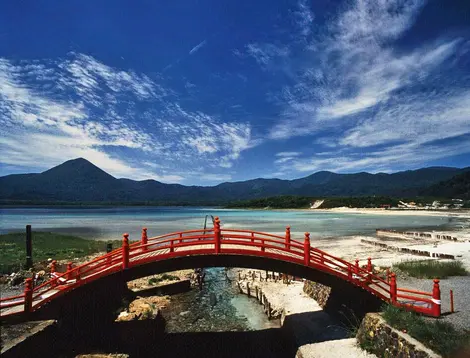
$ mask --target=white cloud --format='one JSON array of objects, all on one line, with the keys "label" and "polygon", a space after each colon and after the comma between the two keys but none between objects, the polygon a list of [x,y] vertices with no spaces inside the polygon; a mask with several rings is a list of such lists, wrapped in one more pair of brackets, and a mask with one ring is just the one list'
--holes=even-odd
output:
[{"label": "white cloud", "polygon": [[281,157],[293,157],[298,156],[302,154],[301,152],[280,152],[276,153],[276,156]]},{"label": "white cloud", "polygon": [[[230,167],[243,151],[257,144],[251,137],[251,129],[248,123],[230,123],[201,112],[188,112],[179,106],[175,94],[144,75],[118,70],[102,64],[90,56],[72,54],[64,61],[45,65],[31,64],[26,61],[16,64],[0,58],[0,123],[4,129],[1,145],[2,149],[2,163],[41,170],[73,158],[84,157],[114,175],[138,179],[154,179],[166,181],[182,181],[187,176],[173,173],[182,172],[191,173],[192,169],[202,163],[207,167]],[[42,72],[41,82],[60,84],[44,92],[42,83],[38,88],[37,77]],[[138,111],[136,103],[147,103],[151,99],[151,104],[145,104],[146,112]],[[20,138],[28,138],[27,143],[22,142]],[[148,164],[141,166],[142,160]]]},{"label": "white cloud", "polygon": [[228,181],[232,179],[232,176],[229,174],[215,174],[207,173],[203,173],[199,176],[202,180],[206,181],[215,182],[223,182]]},{"label": "white cloud", "polygon": [[[465,49],[469,45],[463,39],[444,37],[416,46],[411,50],[397,47],[396,41],[411,27],[425,2],[420,0],[357,0],[348,4],[329,25],[327,32],[319,32],[304,49],[309,53],[309,64],[300,69],[294,85],[283,88],[276,104],[284,106],[281,118],[271,129],[269,135],[273,139],[285,139],[297,136],[316,136],[314,143],[337,149],[336,153],[315,156],[309,159],[299,158],[276,160],[276,164],[282,168],[287,164],[300,171],[329,170],[348,170],[380,167],[384,169],[395,166],[393,160],[401,160],[403,164],[423,163],[427,161],[468,152],[464,145],[442,144],[442,150],[430,144],[434,141],[464,136],[470,133],[470,97],[467,89],[470,77],[463,72]],[[374,152],[374,146],[388,145],[388,152]],[[400,152],[405,149],[410,152],[406,155]]]},{"label": "white cloud", "polygon": [[314,19],[314,15],[309,6],[307,0],[300,0],[297,5],[297,10],[293,12],[297,24],[299,28],[301,33],[304,37],[309,35],[311,32],[312,23]]},{"label": "white cloud", "polygon": [[204,40],[194,47],[189,51],[189,55],[191,55],[195,53],[201,49],[201,48],[207,44],[207,40]]},{"label": "white cloud", "polygon": [[267,66],[273,59],[280,58],[285,58],[289,55],[290,51],[289,51],[288,47],[280,47],[273,44],[265,43],[260,44],[258,43],[251,43],[246,46],[246,50],[248,55],[254,58],[260,65]]}]

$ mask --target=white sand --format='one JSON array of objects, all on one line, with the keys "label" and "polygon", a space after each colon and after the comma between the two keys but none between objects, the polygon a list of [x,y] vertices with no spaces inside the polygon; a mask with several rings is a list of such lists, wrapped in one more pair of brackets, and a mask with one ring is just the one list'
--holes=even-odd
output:
[{"label": "white sand", "polygon": [[[255,294],[254,286],[260,287],[270,303],[274,315],[282,314],[281,322],[296,342],[313,342],[299,346],[296,356],[304,358],[341,357],[361,358],[366,357],[377,357],[364,351],[357,346],[355,338],[344,338],[346,333],[343,327],[337,326],[315,301],[303,292],[303,282],[294,282],[288,285],[278,282],[260,282],[260,275],[265,278],[265,273],[254,269],[257,278],[253,281],[249,279],[240,281],[245,293],[246,282],[250,282],[251,292]],[[235,269],[237,278],[240,271],[242,277],[251,277],[252,270],[244,269]]]}]

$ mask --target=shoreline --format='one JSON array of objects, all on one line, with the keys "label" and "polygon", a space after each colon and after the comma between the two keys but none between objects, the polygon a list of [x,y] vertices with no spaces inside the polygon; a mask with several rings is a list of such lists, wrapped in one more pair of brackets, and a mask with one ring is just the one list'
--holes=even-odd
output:
[{"label": "shoreline", "polygon": [[394,210],[377,208],[355,208],[337,207],[339,208],[321,209],[311,209],[307,208],[303,209],[265,209],[261,208],[245,209],[237,209],[235,210],[258,211],[268,211],[291,212],[325,213],[361,214],[369,214],[391,216],[409,215],[410,216],[430,216],[453,217],[457,217],[470,218],[470,209],[452,210],[437,210],[415,209],[398,209]]}]

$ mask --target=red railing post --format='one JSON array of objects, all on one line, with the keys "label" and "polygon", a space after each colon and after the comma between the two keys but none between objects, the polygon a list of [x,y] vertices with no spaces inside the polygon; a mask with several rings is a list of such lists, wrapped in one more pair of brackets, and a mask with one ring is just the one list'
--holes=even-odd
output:
[{"label": "red railing post", "polygon": [[352,277],[353,273],[352,270],[353,272],[352,264],[348,264],[347,271],[348,269],[348,278],[351,282],[352,281]]},{"label": "red railing post", "polygon": [[441,313],[441,296],[440,291],[439,282],[438,278],[433,280],[434,283],[432,295],[432,315],[435,317],[440,317]]},{"label": "red railing post", "polygon": [[72,262],[69,262],[67,265],[67,272],[66,277],[67,281],[71,280],[72,278]]},{"label": "red railing post", "polygon": [[218,217],[215,217],[214,222],[214,235],[215,249],[215,253],[218,254],[220,253],[221,239],[220,225],[220,221]]},{"label": "red railing post", "polygon": [[290,226],[288,226],[286,227],[285,238],[285,248],[288,250],[290,250],[290,245],[291,237]]},{"label": "red railing post", "polygon": [[390,295],[391,303],[394,304],[397,302],[397,288],[396,277],[395,273],[391,273],[390,286]]},{"label": "red railing post", "polygon": [[305,234],[304,243],[304,264],[307,266],[309,266],[310,260],[310,235],[307,231]]},{"label": "red railing post", "polygon": [[31,313],[32,311],[32,304],[33,298],[32,300],[33,290],[33,282],[32,278],[28,278],[25,280],[24,295],[24,312],[27,313]]},{"label": "red railing post", "polygon": [[54,278],[53,274],[57,272],[56,264],[56,260],[53,260],[51,263],[51,276],[54,280],[53,282],[52,280],[51,286],[53,287],[57,286],[57,279],[54,279]]},{"label": "red railing post", "polygon": [[125,233],[124,235],[123,233],[122,252],[122,269],[127,269],[129,265],[129,241],[128,243],[129,234]]},{"label": "red railing post", "polygon": [[450,309],[451,313],[454,313],[454,305],[453,290],[450,290]]},{"label": "red railing post", "polygon": [[265,252],[265,243],[264,239],[261,239],[261,252]]},{"label": "red railing post", "polygon": [[[142,230],[141,239],[141,245],[146,245],[148,241],[147,232],[147,228],[143,228]],[[147,246],[143,246],[143,251],[147,251],[148,247]]]},{"label": "red railing post", "polygon": [[355,273],[358,274],[359,274],[359,259],[355,259]]},{"label": "red railing post", "polygon": [[367,282],[369,283],[371,282],[372,270],[372,264],[371,259],[372,258],[368,257],[367,262],[367,271],[368,273],[367,278]]},{"label": "red railing post", "polygon": [[81,277],[80,270],[82,270],[78,267],[75,273],[75,276],[76,282],[80,281]]},{"label": "red railing post", "polygon": [[254,232],[251,232],[251,243],[254,243],[255,242],[254,235],[255,237]]},{"label": "red railing post", "polygon": [[170,241],[170,252],[174,252],[174,241],[172,238]]}]

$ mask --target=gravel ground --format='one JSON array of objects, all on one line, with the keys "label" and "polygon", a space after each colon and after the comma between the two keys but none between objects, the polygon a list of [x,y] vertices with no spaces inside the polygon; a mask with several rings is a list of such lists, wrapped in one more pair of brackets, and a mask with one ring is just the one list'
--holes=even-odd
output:
[{"label": "gravel ground", "polygon": [[[441,296],[443,319],[451,323],[458,328],[470,330],[470,276],[458,276],[446,278],[440,281]],[[409,278],[405,280],[399,280],[398,285],[400,287],[430,292],[432,291],[433,283],[431,279],[423,279]],[[450,294],[449,292],[452,288],[454,296],[454,305],[455,313],[450,313]]]}]

